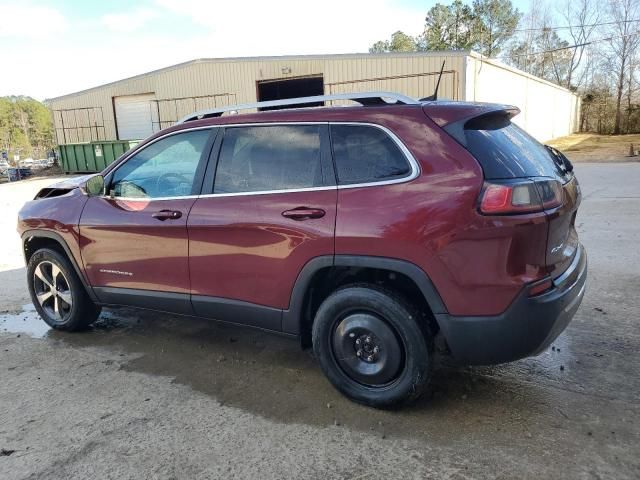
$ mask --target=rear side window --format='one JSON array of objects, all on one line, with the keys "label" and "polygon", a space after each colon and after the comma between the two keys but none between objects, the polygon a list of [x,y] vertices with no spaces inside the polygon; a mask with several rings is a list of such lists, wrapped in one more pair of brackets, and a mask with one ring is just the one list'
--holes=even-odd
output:
[{"label": "rear side window", "polygon": [[511,122],[509,116],[504,114],[493,114],[472,119],[465,124],[463,133],[464,138],[458,139],[480,163],[486,179],[508,179],[512,178],[542,176],[555,177],[562,176],[564,172],[555,162],[548,149],[515,124]]},{"label": "rear side window", "polygon": [[226,128],[215,177],[214,193],[234,193],[281,190],[317,187],[325,185],[321,153],[321,126],[313,125],[297,125],[293,126],[263,126]]},{"label": "rear side window", "polygon": [[363,125],[331,125],[331,139],[339,185],[343,185],[365,183],[396,179],[408,176],[411,172],[411,167],[407,159],[396,143],[382,130],[375,127]]}]

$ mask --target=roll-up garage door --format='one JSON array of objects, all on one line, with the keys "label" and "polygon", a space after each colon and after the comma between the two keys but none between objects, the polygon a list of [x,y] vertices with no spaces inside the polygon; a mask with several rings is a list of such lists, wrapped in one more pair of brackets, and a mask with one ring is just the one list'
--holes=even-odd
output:
[{"label": "roll-up garage door", "polygon": [[143,139],[149,136],[153,133],[153,105],[152,101],[156,96],[153,94],[143,94],[139,95],[133,95],[114,97],[114,104],[118,136],[118,140],[136,140]]}]

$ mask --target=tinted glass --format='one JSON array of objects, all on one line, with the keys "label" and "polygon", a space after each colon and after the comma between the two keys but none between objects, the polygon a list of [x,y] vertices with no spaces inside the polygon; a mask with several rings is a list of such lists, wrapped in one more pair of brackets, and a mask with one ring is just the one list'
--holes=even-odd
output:
[{"label": "tinted glass", "polygon": [[316,187],[324,185],[320,144],[320,126],[307,125],[297,126],[277,126],[235,127],[226,129],[215,177],[214,193],[233,193],[280,190]]},{"label": "tinted glass", "polygon": [[491,115],[472,120],[465,125],[464,131],[466,147],[480,163],[486,179],[498,179],[539,176],[559,177],[564,173],[554,161],[547,148],[509,120],[506,115]]},{"label": "tinted glass", "polygon": [[130,158],[114,172],[110,189],[115,197],[135,197],[146,198],[173,197],[190,195],[194,193],[194,180],[201,157],[211,130],[197,130],[169,136],[152,144]]},{"label": "tinted glass", "polygon": [[348,184],[365,183],[400,178],[409,175],[411,168],[406,158],[396,143],[382,130],[376,127],[355,125],[331,125],[331,140],[339,184],[343,185]]}]

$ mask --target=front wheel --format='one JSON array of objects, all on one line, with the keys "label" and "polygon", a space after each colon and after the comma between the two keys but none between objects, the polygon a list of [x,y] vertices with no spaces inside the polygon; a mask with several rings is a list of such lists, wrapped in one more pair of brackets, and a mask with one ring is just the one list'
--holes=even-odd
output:
[{"label": "front wheel", "polygon": [[392,292],[370,285],[355,285],[342,288],[330,295],[321,305],[316,315],[313,326],[313,349],[326,376],[337,389],[348,397],[360,403],[375,407],[388,407],[414,400],[422,393],[430,380],[431,350],[427,331],[419,326],[420,316],[413,306]]},{"label": "front wheel", "polygon": [[73,331],[84,329],[96,320],[102,310],[92,302],[69,260],[57,251],[49,249],[40,249],[33,254],[29,260],[27,268],[28,284],[32,301],[38,313],[49,326],[58,330]]}]

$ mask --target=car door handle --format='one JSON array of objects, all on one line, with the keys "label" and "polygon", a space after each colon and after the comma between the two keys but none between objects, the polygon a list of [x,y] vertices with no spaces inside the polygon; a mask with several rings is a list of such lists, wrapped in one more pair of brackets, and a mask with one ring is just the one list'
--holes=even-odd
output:
[{"label": "car door handle", "polygon": [[324,210],[317,208],[298,207],[293,209],[282,212],[282,216],[296,220],[304,220],[311,219],[320,218],[324,216],[326,212]]},{"label": "car door handle", "polygon": [[152,217],[161,221],[162,221],[170,219],[177,219],[181,218],[182,214],[182,212],[173,210],[161,210],[152,214]]}]

